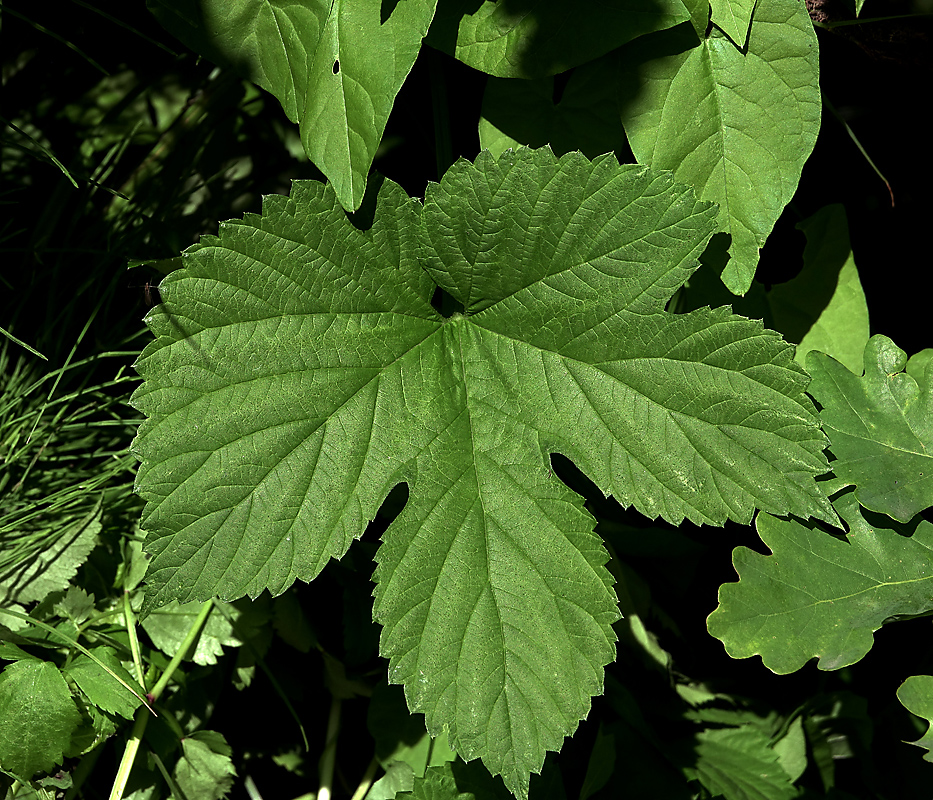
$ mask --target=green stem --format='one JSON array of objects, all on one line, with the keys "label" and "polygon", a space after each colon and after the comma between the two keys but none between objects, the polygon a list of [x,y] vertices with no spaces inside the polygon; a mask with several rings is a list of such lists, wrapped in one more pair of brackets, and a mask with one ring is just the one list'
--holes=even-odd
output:
[{"label": "green stem", "polygon": [[442,60],[443,56],[430,48],[423,48],[429,59],[435,63],[430,64],[429,75],[435,139],[435,146],[437,177],[439,182],[453,162],[453,157],[449,121],[449,113],[443,65]]},{"label": "green stem", "polygon": [[337,738],[339,731],[341,700],[333,696],[328,722],[325,747],[320,762],[320,787],[316,800],[330,800],[332,794],[334,769],[336,756]]},{"label": "green stem", "polygon": [[376,772],[379,767],[379,763],[374,755],[357,788],[351,798],[351,800],[363,800],[372,785]]},{"label": "green stem", "polygon": [[933,16],[933,15],[921,13],[922,14],[915,14],[884,16],[880,17],[835,21],[826,23],[814,21],[813,25],[827,30],[831,30],[835,28],[874,23],[888,21]]},{"label": "green stem", "polygon": [[[138,750],[148,722],[149,716],[144,708],[140,706],[135,714],[133,728],[125,748],[108,800],[121,800]],[[214,601],[208,601],[203,604],[197,617],[191,626],[184,640],[161,677],[147,697],[154,703],[164,690],[181,662],[200,636],[206,623]]]},{"label": "green stem", "polygon": [[136,676],[140,685],[145,689],[145,674],[141,659],[138,638],[136,634],[136,623],[135,616],[132,610],[130,600],[129,593],[124,590],[124,617],[129,639],[130,648],[136,672]]},{"label": "green stem", "polygon": [[161,677],[148,695],[153,702],[157,700],[171,679],[174,673],[189,651],[195,645],[201,634],[213,607],[213,600],[208,600],[203,605],[197,617],[191,626],[184,640]]},{"label": "green stem", "polygon": [[848,134],[872,169],[885,184],[889,193],[892,209],[895,204],[893,192],[891,185],[872,160],[848,124],[839,113],[828,99],[824,96],[823,101],[833,115],[843,126]]}]

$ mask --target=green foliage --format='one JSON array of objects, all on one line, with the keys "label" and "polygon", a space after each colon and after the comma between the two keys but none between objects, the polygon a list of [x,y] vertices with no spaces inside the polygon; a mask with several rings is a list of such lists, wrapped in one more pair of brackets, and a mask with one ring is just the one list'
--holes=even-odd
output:
[{"label": "green foliage", "polygon": [[933,524],[923,520],[907,528],[878,515],[862,512],[851,490],[837,498],[833,505],[847,524],[847,536],[838,538],[817,525],[761,514],[757,521],[758,534],[774,555],[764,556],[745,548],[736,549],[733,560],[741,581],[720,587],[720,605],[709,619],[709,632],[723,641],[729,654],[738,659],[760,654],[766,666],[782,675],[799,669],[812,657],[819,657],[820,669],[837,669],[858,662],[872,646],[872,634],[889,618],[901,615],[922,615],[933,611],[930,588],[933,583]]},{"label": "green foliage", "polygon": [[877,335],[866,344],[864,352],[864,376],[855,375],[828,355],[815,352],[808,359],[808,366],[813,376],[810,392],[822,406],[821,419],[832,441],[831,450],[836,459],[832,467],[837,476],[856,486],[856,495],[862,506],[906,523],[933,503],[933,373],[929,351],[918,353],[912,366],[908,361],[907,355],[885,336]]},{"label": "green foliage", "polygon": [[[805,4],[788,0],[627,0],[623,3],[413,2],[153,2],[109,13],[81,3],[4,10],[3,223],[0,236],[0,790],[5,797],[220,798],[230,795],[336,798],[705,798],[927,797],[931,767],[906,740],[930,750],[929,547],[929,341],[897,327],[920,292],[892,293],[888,272],[918,261],[895,253],[923,223],[892,232],[848,138],[878,129],[923,129],[866,105],[863,78],[811,24]],[[924,196],[921,150],[902,144],[871,151],[898,191],[898,216]],[[879,22],[861,29],[810,4],[818,28],[842,23],[867,53]],[[906,72],[885,84],[885,98],[916,78]]]},{"label": "green foliage", "polygon": [[[294,184],[290,199],[271,198],[260,217],[249,217],[185,252],[185,268],[161,283],[164,311],[148,317],[156,338],[136,365],[145,380],[132,401],[148,417],[136,442],[150,548],[149,603],[280,592],[297,577],[308,581],[359,537],[397,480],[408,481],[411,498],[377,556],[375,617],[385,626],[381,648],[394,682],[404,682],[412,709],[424,712],[433,736],[448,728],[453,747],[467,759],[478,757],[517,794],[583,716],[614,651],[609,626],[616,616],[605,559],[572,495],[546,473],[548,451],[570,456],[607,493],[651,516],[699,522],[748,521],[753,507],[835,520],[812,478],[825,470],[820,434],[790,349],[758,325],[721,309],[668,318],[662,305],[690,274],[711,231],[712,210],[663,175],[613,162],[524,150],[498,158],[457,163],[426,197],[423,212],[387,181],[380,192],[371,229],[358,231],[319,184]],[[428,275],[466,310],[446,320],[430,307]],[[534,596],[532,609],[516,600]]]}]

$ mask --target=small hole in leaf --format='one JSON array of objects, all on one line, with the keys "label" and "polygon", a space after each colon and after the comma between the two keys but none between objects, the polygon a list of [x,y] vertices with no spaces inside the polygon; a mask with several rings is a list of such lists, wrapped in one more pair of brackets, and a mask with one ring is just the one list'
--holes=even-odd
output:
[{"label": "small hole in leaf", "polygon": [[339,59],[334,61],[333,68],[333,74],[336,75],[339,73],[340,68]]},{"label": "small hole in leaf", "polygon": [[457,313],[461,314],[465,313],[465,309],[463,305],[451,295],[440,287],[437,287],[432,297],[431,304],[433,308],[445,318],[449,318]]}]

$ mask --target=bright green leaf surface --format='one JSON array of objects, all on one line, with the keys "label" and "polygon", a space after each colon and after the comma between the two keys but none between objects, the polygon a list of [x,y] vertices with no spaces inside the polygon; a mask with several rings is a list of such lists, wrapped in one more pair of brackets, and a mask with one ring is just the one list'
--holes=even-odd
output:
[{"label": "bright green leaf surface", "polygon": [[429,44],[452,55],[470,66],[496,77],[534,79],[556,74],[596,58],[643,34],[671,27],[689,18],[681,0],[625,0],[611,4],[590,0],[578,0],[570,13],[566,4],[555,0],[547,0],[532,5],[485,1],[478,4],[452,0],[440,3],[428,40]]},{"label": "bright green leaf surface", "polygon": [[732,658],[747,658],[760,653],[765,666],[781,675],[800,669],[811,657],[818,657],[820,670],[838,669],[858,661],[872,648],[873,634],[891,616],[924,614],[933,608],[933,524],[922,520],[911,533],[877,515],[866,521],[851,490],[835,501],[835,507],[850,528],[846,542],[812,525],[805,525],[793,519],[780,519],[767,514],[758,515],[758,534],[774,555],[760,555],[746,548],[737,548],[732,557],[740,582],[724,584],[719,591],[720,606],[709,616],[708,631],[723,642]]},{"label": "bright green leaf surface", "polygon": [[869,337],[869,317],[867,304],[852,253],[844,207],[836,203],[825,207],[796,226],[806,234],[807,242],[803,256],[804,266],[800,274],[790,281],[776,286],[767,295],[775,326],[790,341],[798,343],[795,359],[803,365],[807,353],[814,349],[830,355],[853,372],[860,374],[864,349]]},{"label": "bright green leaf surface", "polygon": [[[677,317],[662,310],[671,293],[687,279],[713,229],[715,210],[664,174],[634,165],[526,150],[456,164],[420,205],[386,180],[371,229],[353,228],[330,189],[309,181],[294,183],[291,198],[266,197],[262,216],[248,215],[186,251],[184,268],[159,287],[166,305],[148,318],[156,338],[137,364],[145,380],[133,403],[148,416],[136,441],[151,563],[147,603],[283,591],[297,578],[309,580],[360,536],[393,486],[406,481],[411,497],[377,554],[375,617],[384,625],[381,645],[394,683],[404,683],[411,710],[425,713],[432,736],[447,728],[452,746],[467,759],[479,757],[517,793],[587,711],[614,651],[616,608],[605,551],[579,498],[550,473],[548,452],[566,454],[607,493],[653,517],[701,522],[748,521],[755,507],[835,519],[812,477],[826,470],[823,438],[790,347],[759,323],[708,308]],[[444,319],[431,307],[434,280],[464,305],[467,314]]]},{"label": "bright green leaf surface", "polygon": [[696,766],[690,770],[713,797],[721,796],[729,800],[788,800],[798,795],[786,772],[779,764],[777,754],[770,748],[768,738],[757,728],[748,725],[738,728],[706,729],[696,736]]},{"label": "bright green leaf surface", "polygon": [[741,49],[745,47],[750,23],[756,3],[752,0],[711,0],[711,22],[726,34],[737,48]]},{"label": "bright green leaf surface", "polygon": [[0,674],[0,768],[25,779],[40,771],[50,771],[61,762],[70,745],[72,735],[82,722],[65,680],[57,667],[50,662],[28,661],[23,660],[7,665]]},{"label": "bright green leaf surface", "polygon": [[856,485],[858,501],[867,508],[906,522],[933,503],[933,363],[922,356],[925,366],[922,376],[915,377],[905,370],[907,355],[885,336],[877,335],[870,339],[864,350],[865,376],[857,376],[829,356],[814,352],[809,355],[807,365],[814,378],[809,391],[822,407],[821,416],[824,427],[831,440],[831,450],[837,459],[832,465],[836,476]]},{"label": "bright green leaf surface", "polygon": [[927,761],[933,761],[933,676],[927,675],[915,675],[907,678],[897,690],[898,700],[912,713],[921,717],[932,725],[920,739],[912,743],[931,752],[924,753],[923,759]]},{"label": "bright green leaf surface", "polygon": [[[139,699],[96,663],[80,652],[64,670],[65,674],[74,681],[88,699],[94,706],[127,719],[132,718],[133,714],[140,703]],[[114,650],[108,647],[97,647],[90,652],[142,695],[146,694],[125,669],[118,659]]]},{"label": "bright green leaf surface", "polygon": [[434,14],[436,0],[413,0],[387,5],[380,0],[310,0],[300,3],[268,3],[261,0],[206,0],[196,5],[178,0],[149,0],[149,8],[166,28],[195,51],[221,65],[229,66],[277,97],[289,118],[300,125],[302,142],[309,157],[331,181],[344,208],[357,209],[362,201],[369,171],[396,96],[415,61]]},{"label": "bright green leaf surface", "polygon": [[720,204],[719,228],[732,236],[731,255],[721,278],[734,294],[744,294],[752,283],[760,250],[783,208],[794,194],[803,166],[814,145],[820,124],[820,99],[817,40],[805,4],[792,0],[760,0],[756,7],[748,41],[748,52],[744,55],[716,28],[700,42],[688,27],[633,43],[623,50],[623,67],[628,80],[623,92],[622,120],[638,162],[674,171],[676,179],[695,186],[700,198]]}]

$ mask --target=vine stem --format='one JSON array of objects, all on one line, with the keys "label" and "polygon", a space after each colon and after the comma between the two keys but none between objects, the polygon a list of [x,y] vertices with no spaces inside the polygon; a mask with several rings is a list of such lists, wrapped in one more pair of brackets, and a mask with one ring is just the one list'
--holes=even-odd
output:
[{"label": "vine stem", "polygon": [[330,800],[332,794],[334,769],[336,756],[337,740],[339,729],[341,706],[341,700],[333,696],[329,715],[325,746],[320,763],[320,787],[316,800]]},{"label": "vine stem", "polygon": [[[133,728],[115,777],[109,800],[122,800],[123,794],[149,719],[146,706],[141,706],[136,711]],[[184,657],[199,639],[213,606],[213,601],[206,601],[188,631],[183,641],[160,679],[148,694],[149,701],[154,703],[165,689]]]},{"label": "vine stem", "polygon": [[373,780],[380,764],[374,755],[356,790],[350,800],[363,800],[373,783]]}]

